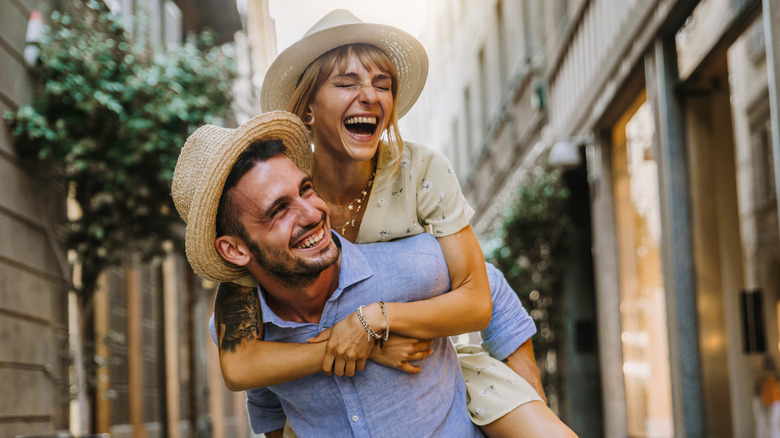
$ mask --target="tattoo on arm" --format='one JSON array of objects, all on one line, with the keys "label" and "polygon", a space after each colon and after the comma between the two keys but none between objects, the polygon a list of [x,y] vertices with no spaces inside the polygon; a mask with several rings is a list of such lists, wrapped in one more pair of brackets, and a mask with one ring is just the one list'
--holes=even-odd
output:
[{"label": "tattoo on arm", "polygon": [[262,318],[260,304],[257,289],[232,283],[221,283],[218,288],[215,304],[215,322],[218,340],[221,339],[219,346],[220,350],[234,352],[241,342],[254,340],[262,336]]}]

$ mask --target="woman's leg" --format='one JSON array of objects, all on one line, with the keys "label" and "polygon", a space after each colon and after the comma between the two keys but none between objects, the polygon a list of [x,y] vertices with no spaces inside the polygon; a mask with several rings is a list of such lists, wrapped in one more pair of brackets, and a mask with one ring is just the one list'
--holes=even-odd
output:
[{"label": "woman's leg", "polygon": [[483,432],[490,438],[503,437],[577,437],[574,433],[552,412],[535,389],[512,369],[502,362],[492,357],[481,346],[457,344],[456,348],[466,385],[469,411],[475,424],[481,427]]},{"label": "woman's leg", "polygon": [[547,405],[540,401],[531,401],[516,408],[507,414],[491,423],[481,426],[482,431],[490,438],[532,438],[564,438],[568,438],[577,436],[570,428],[563,423]]}]

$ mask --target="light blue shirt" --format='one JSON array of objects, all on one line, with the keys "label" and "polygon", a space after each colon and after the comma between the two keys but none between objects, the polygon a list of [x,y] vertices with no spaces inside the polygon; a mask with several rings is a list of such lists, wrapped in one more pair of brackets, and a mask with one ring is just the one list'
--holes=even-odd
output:
[{"label": "light blue shirt", "polygon": [[[465,386],[454,348],[447,338],[438,338],[433,341],[433,354],[422,362],[422,373],[412,375],[368,361],[364,370],[351,377],[327,376],[321,372],[289,383],[247,391],[247,405],[252,429],[257,433],[281,429],[286,417],[299,437],[370,436],[392,437],[403,436],[482,437],[481,431],[471,422],[466,406]],[[319,324],[301,323],[282,320],[268,306],[261,292],[260,297],[265,340],[302,343],[351,314],[359,306],[382,300],[386,302],[406,302],[429,298],[449,291],[450,286],[447,266],[438,241],[428,233],[384,243],[355,245],[334,234],[341,246],[341,268],[338,287],[326,303]],[[484,347],[496,358],[503,359],[513,352],[536,331],[534,324],[501,274],[491,265],[487,266],[494,302],[493,317],[489,328],[483,332]],[[216,336],[212,319],[210,326],[214,340]]]}]

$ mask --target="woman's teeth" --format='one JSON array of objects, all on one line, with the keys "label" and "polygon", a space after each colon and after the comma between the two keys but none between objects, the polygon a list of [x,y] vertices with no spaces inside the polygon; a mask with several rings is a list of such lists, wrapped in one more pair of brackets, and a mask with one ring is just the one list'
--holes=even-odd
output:
[{"label": "woman's teeth", "polygon": [[308,248],[313,246],[320,242],[324,236],[324,230],[321,229],[320,232],[312,236],[305,240],[302,244],[298,245],[298,248]]},{"label": "woman's teeth", "polygon": [[345,126],[350,133],[357,136],[370,136],[374,134],[377,126],[377,117],[370,117],[356,116],[346,119]]},{"label": "woman's teeth", "polygon": [[350,124],[376,124],[376,117],[351,117],[345,121],[345,124],[349,125]]}]

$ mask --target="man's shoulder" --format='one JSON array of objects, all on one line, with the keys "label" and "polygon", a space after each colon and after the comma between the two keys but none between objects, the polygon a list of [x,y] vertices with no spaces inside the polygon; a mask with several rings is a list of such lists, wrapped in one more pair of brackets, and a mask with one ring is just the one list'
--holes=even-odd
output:
[{"label": "man's shoulder", "polygon": [[366,256],[370,256],[380,254],[399,255],[405,254],[424,254],[436,256],[443,255],[440,244],[433,235],[426,233],[422,233],[417,235],[390,241],[360,244],[354,245],[358,250]]},{"label": "man's shoulder", "polygon": [[448,271],[446,261],[440,245],[435,237],[426,233],[391,241],[361,244],[354,245],[356,251],[360,254],[359,258],[374,274],[375,280],[391,278],[409,280],[428,277],[434,281],[438,280],[438,276],[443,272],[445,277]]}]

